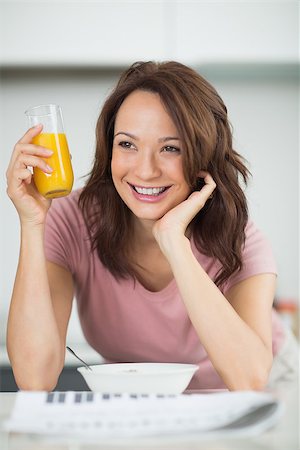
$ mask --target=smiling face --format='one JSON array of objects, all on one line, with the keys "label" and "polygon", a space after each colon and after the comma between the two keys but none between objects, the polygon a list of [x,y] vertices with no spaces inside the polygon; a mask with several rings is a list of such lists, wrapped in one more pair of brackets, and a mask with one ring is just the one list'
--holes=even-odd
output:
[{"label": "smiling face", "polygon": [[118,111],[115,122],[111,169],[113,182],[118,193],[128,207],[137,218],[147,220],[158,220],[171,209],[186,199],[190,193],[190,189],[183,175],[181,147],[182,147],[177,130],[170,116],[167,112],[158,94],[145,91],[137,90],[130,94],[124,101]]}]

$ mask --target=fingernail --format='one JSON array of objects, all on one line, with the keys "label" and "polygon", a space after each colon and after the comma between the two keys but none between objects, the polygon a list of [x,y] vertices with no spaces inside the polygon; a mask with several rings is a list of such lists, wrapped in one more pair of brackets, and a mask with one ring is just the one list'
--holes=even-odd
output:
[{"label": "fingernail", "polygon": [[52,155],[54,152],[52,150],[48,149],[45,149],[43,150],[45,154]]},{"label": "fingernail", "polygon": [[42,126],[42,124],[40,123],[36,125],[32,128],[38,128]]},{"label": "fingernail", "polygon": [[46,165],[48,171],[53,172],[53,168],[48,165]]}]

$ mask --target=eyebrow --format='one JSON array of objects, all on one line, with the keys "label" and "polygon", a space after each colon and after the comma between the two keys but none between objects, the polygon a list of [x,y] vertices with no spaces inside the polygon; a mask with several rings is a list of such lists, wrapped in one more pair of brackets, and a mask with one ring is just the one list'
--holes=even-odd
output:
[{"label": "eyebrow", "polygon": [[[165,136],[167,137],[162,137],[158,139],[158,142],[165,142],[171,140],[175,140],[179,141],[180,139],[178,137],[174,136]],[[119,135],[122,134],[127,136],[133,139],[138,141],[139,139],[139,138],[132,134],[127,132],[120,131],[114,135],[114,138]]]}]

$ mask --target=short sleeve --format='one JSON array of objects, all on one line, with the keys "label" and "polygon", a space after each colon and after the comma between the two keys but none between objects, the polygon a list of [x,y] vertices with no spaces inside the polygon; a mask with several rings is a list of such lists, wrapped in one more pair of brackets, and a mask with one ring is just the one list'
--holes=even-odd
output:
[{"label": "short sleeve", "polygon": [[231,287],[239,282],[252,276],[264,273],[273,273],[277,275],[277,266],[271,245],[269,241],[259,229],[255,225],[252,221],[249,221],[245,230],[245,237],[246,235],[245,244],[242,253],[242,258],[243,266],[241,270],[231,276],[224,285],[223,292],[228,291]]},{"label": "short sleeve", "polygon": [[54,199],[48,212],[46,222],[44,244],[46,259],[57,264],[62,266],[74,274],[81,258],[80,244],[81,240],[81,235],[80,212],[78,206],[76,191],[69,196],[59,199]]}]

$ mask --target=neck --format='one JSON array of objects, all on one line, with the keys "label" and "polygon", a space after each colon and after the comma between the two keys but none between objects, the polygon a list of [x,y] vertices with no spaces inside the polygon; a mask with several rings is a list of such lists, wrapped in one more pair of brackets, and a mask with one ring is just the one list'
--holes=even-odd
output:
[{"label": "neck", "polygon": [[156,221],[150,220],[143,220],[135,219],[134,222],[134,242],[138,245],[151,245],[158,246],[157,242],[154,237],[152,231],[153,226],[155,222]]}]

